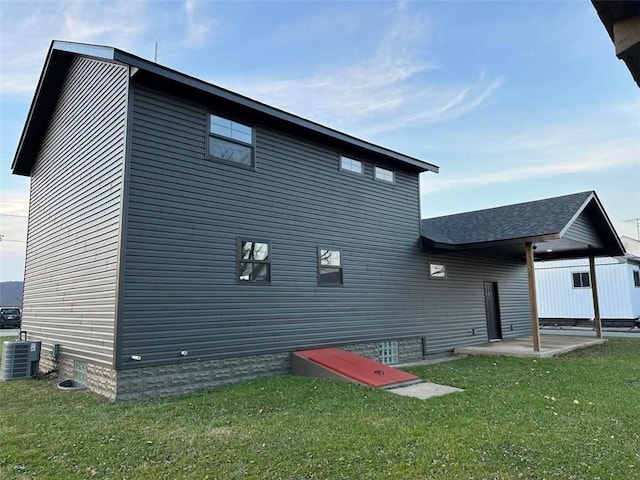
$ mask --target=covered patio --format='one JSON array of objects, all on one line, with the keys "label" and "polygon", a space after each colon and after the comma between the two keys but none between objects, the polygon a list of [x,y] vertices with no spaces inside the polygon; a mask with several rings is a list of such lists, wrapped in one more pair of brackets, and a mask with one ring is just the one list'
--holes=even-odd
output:
[{"label": "covered patio", "polygon": [[[594,325],[597,339],[602,339],[602,333],[595,266],[595,258],[601,256],[622,256],[625,250],[595,192],[589,191],[530,202],[422,220],[421,229],[424,250],[436,252],[476,251],[493,255],[517,258],[526,263],[532,336],[520,340],[496,342],[474,347],[466,347],[490,354],[497,354],[503,344],[503,351],[520,352],[528,351],[535,356],[550,356],[564,352],[549,353],[569,347],[576,339],[555,339],[546,336],[543,345],[540,336],[534,268],[534,260],[589,258],[590,270],[588,279],[592,294],[594,314]],[[594,338],[582,340],[593,342]]]},{"label": "covered patio", "polygon": [[498,342],[490,342],[479,345],[456,348],[453,352],[457,355],[462,355],[481,356],[485,355],[494,356],[503,356],[527,358],[547,358],[563,354],[575,350],[605,343],[607,340],[602,338],[558,336],[544,335],[538,345],[538,350],[533,349],[535,339],[531,336],[510,340],[505,340]]}]

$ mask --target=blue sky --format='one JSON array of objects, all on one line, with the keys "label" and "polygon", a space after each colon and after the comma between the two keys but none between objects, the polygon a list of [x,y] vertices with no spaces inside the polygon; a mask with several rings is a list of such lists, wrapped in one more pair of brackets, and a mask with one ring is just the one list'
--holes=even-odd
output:
[{"label": "blue sky", "polygon": [[640,93],[624,64],[615,57],[613,45],[590,2],[456,2],[291,2],[135,1],[93,2],[85,1],[35,2],[3,0],[0,4],[0,235],[0,280],[22,279],[28,202],[28,179],[10,175],[10,166],[51,39],[107,44],[152,59],[155,41],[159,43],[159,63],[337,129],[441,166],[441,174],[424,174],[420,184],[423,218],[595,189],[619,234],[636,237],[635,225],[621,220],[640,217]]}]

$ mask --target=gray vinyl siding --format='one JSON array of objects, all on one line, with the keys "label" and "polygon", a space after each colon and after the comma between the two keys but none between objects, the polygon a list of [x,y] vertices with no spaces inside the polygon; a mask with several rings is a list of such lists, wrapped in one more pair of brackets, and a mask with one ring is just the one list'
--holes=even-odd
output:
[{"label": "gray vinyl siding", "polygon": [[425,339],[425,353],[429,354],[449,351],[454,347],[470,345],[486,342],[488,338],[485,307],[484,282],[497,282],[499,302],[503,338],[513,338],[531,333],[526,267],[523,260],[501,257],[484,256],[476,251],[471,252],[429,255],[429,261],[446,265],[447,277],[443,279],[426,279],[425,293],[429,299],[426,318],[427,332]]},{"label": "gray vinyl siding", "polygon": [[597,248],[604,248],[605,246],[601,237],[593,224],[586,215],[584,211],[574,222],[562,237],[570,240],[574,240],[591,246]]},{"label": "gray vinyl siding", "polygon": [[124,155],[126,113],[128,86],[128,71],[126,67],[79,57],[72,63],[31,175],[29,221],[25,273],[23,327],[31,337],[43,341],[45,350],[55,343],[61,344],[61,353],[70,358],[110,366],[113,361],[113,346],[120,202]]},{"label": "gray vinyl siding", "polygon": [[[256,166],[254,171],[206,158],[207,106],[189,103],[135,84],[133,92],[133,114],[121,315],[119,321],[118,367],[123,368],[275,352],[330,345],[434,335],[433,349],[453,348],[455,340],[470,341],[470,325],[485,326],[482,277],[488,269],[498,282],[524,270],[524,264],[500,267],[496,261],[480,264],[469,278],[468,256],[451,259],[453,278],[464,278],[464,283],[452,298],[445,284],[433,285],[427,278],[428,256],[420,250],[418,174],[364,158],[364,175],[339,171],[339,155],[355,155],[300,139],[261,124],[255,125]],[[271,241],[271,285],[237,284],[236,247],[239,239]],[[340,249],[343,255],[344,287],[317,286],[317,247]],[[393,185],[373,180],[374,165],[394,170],[396,177]],[[504,293],[503,317],[514,317],[520,312],[508,303],[519,294]],[[472,301],[467,301],[470,289],[479,289]],[[441,307],[450,298],[459,303]],[[178,355],[181,350],[190,352],[186,359]],[[131,361],[131,355],[142,356],[142,361]],[[459,304],[469,303],[459,312]]]}]

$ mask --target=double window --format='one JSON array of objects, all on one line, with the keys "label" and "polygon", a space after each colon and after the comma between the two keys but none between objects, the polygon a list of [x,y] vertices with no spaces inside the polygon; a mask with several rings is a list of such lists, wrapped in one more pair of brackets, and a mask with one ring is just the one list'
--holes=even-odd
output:
[{"label": "double window", "polygon": [[318,251],[318,285],[325,286],[336,286],[343,285],[343,268],[341,251],[333,249],[319,248]]},{"label": "double window", "polygon": [[270,273],[270,266],[271,260],[270,249],[270,243],[245,240],[238,241],[238,281],[241,283],[249,282],[256,283],[269,283],[271,278]]},{"label": "double window", "polygon": [[208,155],[214,158],[248,167],[254,167],[254,141],[253,128],[235,121],[211,114],[209,118],[209,130]]},{"label": "double window", "polygon": [[572,273],[573,283],[574,288],[590,288],[590,276],[589,272],[575,272],[577,273]]},{"label": "double window", "polygon": [[[365,172],[364,163],[359,160],[344,156],[340,156],[340,170],[360,175],[364,175]],[[373,167],[373,176],[374,180],[391,183],[395,183],[395,172],[391,170],[378,166]]]}]

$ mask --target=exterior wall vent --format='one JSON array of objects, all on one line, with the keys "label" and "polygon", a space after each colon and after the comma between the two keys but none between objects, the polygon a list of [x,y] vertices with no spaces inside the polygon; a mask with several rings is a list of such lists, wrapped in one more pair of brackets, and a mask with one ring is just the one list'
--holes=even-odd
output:
[{"label": "exterior wall vent", "polygon": [[41,341],[26,341],[26,332],[20,332],[20,339],[15,341],[4,342],[3,346],[2,365],[0,373],[2,380],[7,380],[25,378],[32,378],[37,375],[39,364],[41,348]]}]

